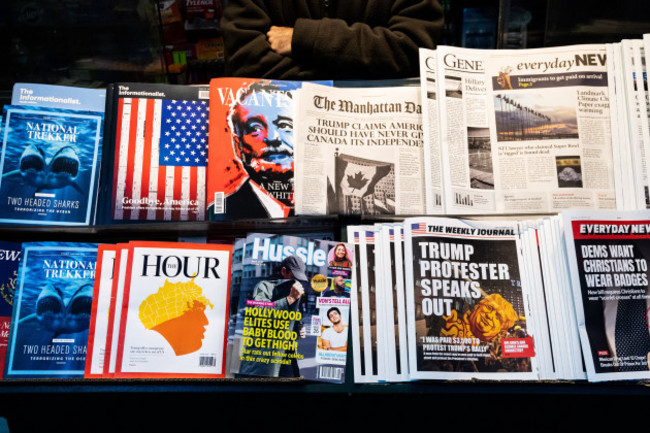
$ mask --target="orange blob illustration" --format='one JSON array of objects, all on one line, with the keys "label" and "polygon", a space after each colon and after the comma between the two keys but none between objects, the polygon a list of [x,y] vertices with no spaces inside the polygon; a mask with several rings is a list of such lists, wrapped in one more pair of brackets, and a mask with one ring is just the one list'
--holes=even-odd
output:
[{"label": "orange blob illustration", "polygon": [[147,297],[139,307],[139,318],[145,328],[155,331],[162,335],[172,347],[177,356],[183,355],[197,351],[201,348],[206,327],[209,322],[204,312],[207,306],[214,308],[208,299],[203,296],[201,287],[195,284],[193,279],[188,282],[181,282],[173,284],[168,281],[154,294]]},{"label": "orange blob illustration", "polygon": [[440,333],[444,336],[467,338],[475,337],[483,341],[491,341],[498,336],[505,335],[508,331],[520,318],[510,303],[498,294],[491,294],[482,299],[474,308],[473,310],[465,312],[462,317],[458,317],[456,310],[452,310],[450,316],[443,317],[446,322]]},{"label": "orange blob illustration", "polygon": [[469,338],[473,337],[473,336],[469,327],[468,319],[467,317],[469,313],[465,313],[462,318],[458,316],[457,310],[451,310],[451,314],[448,316],[443,316],[446,322],[443,329],[441,329],[441,335],[446,337]]},{"label": "orange blob illustration", "polygon": [[194,352],[201,348],[204,336],[205,328],[209,323],[204,312],[206,306],[197,301],[192,301],[192,306],[182,315],[174,319],[169,320],[158,325],[151,329],[161,334],[169,343],[177,356],[183,355]]}]

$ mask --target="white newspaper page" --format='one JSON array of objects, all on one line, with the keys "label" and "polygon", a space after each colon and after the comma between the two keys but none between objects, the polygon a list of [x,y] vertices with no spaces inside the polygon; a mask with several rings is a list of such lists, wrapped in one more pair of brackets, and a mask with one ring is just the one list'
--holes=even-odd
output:
[{"label": "white newspaper page", "polygon": [[573,379],[582,380],[586,379],[586,374],[583,361],[579,334],[574,325],[577,321],[576,310],[573,299],[573,295],[569,273],[567,266],[568,261],[563,239],[562,220],[556,215],[549,218],[550,235],[552,242],[551,258],[553,261],[552,268],[556,275],[561,298],[562,315],[562,319],[564,323],[562,327],[564,339],[568,348],[568,354],[567,358],[569,371],[569,379]]},{"label": "white newspaper page", "polygon": [[556,378],[553,368],[552,352],[549,333],[549,329],[548,316],[546,308],[546,300],[544,294],[544,284],[542,276],[536,225],[536,221],[525,221],[521,223],[522,228],[521,236],[523,255],[524,261],[529,278],[528,278],[530,290],[531,307],[534,308],[532,319],[535,323],[534,327],[537,331],[535,346],[539,369],[540,379],[545,380],[552,380]]},{"label": "white newspaper page", "polygon": [[646,208],[649,200],[648,189],[647,155],[650,155],[650,144],[644,135],[642,120],[646,116],[642,82],[641,81],[641,61],[638,46],[634,40],[627,39],[620,42],[620,49],[621,63],[627,114],[626,123],[628,130],[629,143],[631,147],[632,162],[631,166],[635,174],[635,204],[634,209],[641,209]]},{"label": "white newspaper page", "polygon": [[648,356],[650,352],[650,331],[648,327],[648,312],[650,308],[650,292],[648,278],[648,261],[650,257],[650,210],[624,212],[571,211],[562,213],[565,240],[578,323],[588,380],[593,381],[624,380],[650,380]]},{"label": "white newspaper page", "polygon": [[549,240],[548,217],[538,221],[538,240],[540,255],[540,264],[542,272],[544,288],[544,295],[547,308],[547,314],[549,325],[549,337],[552,349],[554,363],[554,367],[557,379],[565,379],[567,375],[565,372],[568,368],[564,368],[564,365],[569,363],[565,360],[568,356],[564,346],[567,339],[562,337],[561,316],[560,311],[561,299],[558,294],[556,272],[553,271],[550,262],[550,255],[549,251],[553,251]]},{"label": "white newspaper page", "polygon": [[401,224],[394,224],[393,228],[393,241],[395,253],[395,262],[394,267],[395,281],[394,308],[396,308],[397,324],[396,334],[397,338],[397,350],[396,355],[398,370],[397,380],[405,381],[409,380],[408,364],[407,321],[404,282],[403,228]]},{"label": "white newspaper page", "polygon": [[606,46],[601,44],[522,50],[492,50],[486,64],[486,72],[490,81],[489,86],[491,109],[491,134],[494,181],[496,196],[496,211],[502,213],[553,213],[570,208],[603,209],[616,209],[616,200],[612,154],[608,88]]},{"label": "white newspaper page", "polygon": [[407,215],[422,214],[425,210],[421,104],[419,87],[349,88],[334,88],[306,82],[297,94],[299,99],[296,128],[297,140],[295,177],[296,185],[296,214],[317,215],[330,213],[364,215]]},{"label": "white newspaper page", "polygon": [[438,94],[437,55],[435,50],[420,48],[419,52],[422,108],[423,113],[422,117],[424,148],[423,147],[426,204],[426,214],[444,214],[442,187],[443,172],[442,165],[440,126]]},{"label": "white newspaper page", "polygon": [[442,163],[445,171],[443,178],[444,206],[447,214],[484,214],[493,213],[497,210],[494,198],[494,178],[492,164],[492,147],[489,128],[489,102],[484,71],[485,59],[490,51],[441,46],[437,48],[438,107],[440,120]]},{"label": "white newspaper page", "polygon": [[612,135],[612,147],[617,205],[617,210],[633,210],[637,208],[635,190],[635,169],[630,169],[632,162],[626,134],[627,129],[625,103],[625,97],[622,93],[622,87],[621,66],[617,52],[619,44],[609,43],[606,48],[608,75],[608,84],[610,103],[610,116]]},{"label": "white newspaper page", "polygon": [[613,55],[612,59],[616,66],[616,75],[615,79],[616,83],[617,97],[616,114],[618,121],[618,125],[619,139],[622,144],[621,148],[624,149],[625,159],[621,161],[621,168],[626,174],[626,183],[628,184],[625,198],[626,202],[624,207],[618,207],[619,210],[635,210],[640,208],[640,205],[643,201],[643,186],[644,182],[642,170],[640,151],[638,147],[634,145],[633,137],[631,135],[630,120],[628,110],[628,101],[629,97],[626,90],[627,73],[624,64],[622,52],[622,43],[611,43]]},{"label": "white newspaper page", "polygon": [[377,319],[378,337],[378,354],[382,359],[383,368],[382,381],[389,381],[392,375],[391,354],[394,353],[394,340],[391,340],[390,333],[391,331],[390,326],[393,321],[392,316],[392,298],[390,297],[391,283],[391,276],[387,272],[390,265],[389,247],[388,240],[384,232],[382,223],[374,223],[374,230],[375,245],[374,254],[374,260],[372,271],[375,275]]},{"label": "white newspaper page", "polygon": [[635,79],[637,95],[639,99],[640,121],[644,145],[645,156],[642,162],[642,166],[646,175],[646,182],[643,186],[644,196],[644,200],[642,204],[639,208],[650,208],[650,189],[648,185],[650,183],[648,173],[648,157],[650,154],[650,96],[648,91],[647,74],[645,51],[643,40],[633,40],[634,55],[637,75]]},{"label": "white newspaper page", "polygon": [[376,383],[383,379],[383,367],[384,363],[378,353],[378,330],[377,321],[378,315],[376,289],[376,279],[374,273],[374,239],[373,226],[359,226],[360,268],[359,286],[362,302],[364,308],[362,312],[363,334],[363,345],[364,353],[363,358],[365,362],[365,381]]}]

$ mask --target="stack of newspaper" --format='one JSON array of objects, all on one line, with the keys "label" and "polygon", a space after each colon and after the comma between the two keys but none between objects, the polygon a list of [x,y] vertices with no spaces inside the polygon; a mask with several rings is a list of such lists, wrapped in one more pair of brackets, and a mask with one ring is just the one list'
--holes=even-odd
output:
[{"label": "stack of newspaper", "polygon": [[644,35],[642,39],[627,39],[617,43],[607,44],[608,72],[610,87],[612,140],[617,190],[620,201],[619,209],[644,209],[650,205],[650,196],[648,190],[648,175],[647,171],[650,141],[650,130],[648,120],[648,91],[644,53],[650,43],[650,35]]},{"label": "stack of newspaper", "polygon": [[650,354],[650,336],[648,322],[650,311],[650,291],[648,281],[648,260],[650,256],[650,210],[623,212],[601,212],[570,211],[562,214],[570,279],[576,308],[577,320],[588,379],[592,381],[623,380],[650,380],[649,358]]},{"label": "stack of newspaper", "polygon": [[[498,380],[632,380],[650,379],[648,364],[650,341],[647,317],[650,306],[647,260],[650,256],[650,211],[595,211],[566,211],[557,216],[518,221],[429,217],[407,218],[401,222],[351,226],[347,230],[348,240],[354,247],[357,260],[352,273],[352,302],[351,315],[355,383],[406,381],[424,379],[452,380],[475,379]],[[620,328],[613,319],[617,316],[640,319],[640,328]],[[640,306],[637,311],[621,312],[621,303],[636,300]],[[620,333],[631,337],[633,350],[624,349]]]},{"label": "stack of newspaper", "polygon": [[[431,166],[426,184],[435,185],[429,197],[433,198],[442,190],[442,209],[448,214],[527,214],[555,213],[568,208],[601,209],[616,209],[617,204],[610,124],[608,67],[606,45],[579,45],[539,49],[517,50],[479,50],[442,46],[435,50],[421,50],[421,74],[425,131],[424,141],[425,159]],[[428,212],[433,213],[437,209],[428,205]]]},{"label": "stack of newspaper", "polygon": [[446,46],[420,50],[420,86],[338,88],[312,84],[304,84],[298,95],[296,166],[296,214],[416,215],[421,214],[535,214],[556,213],[566,209],[644,209],[650,202],[647,168],[650,140],[644,48],[650,41],[650,34],[639,40],[624,40],[618,43],[581,45],[519,50],[482,50]]},{"label": "stack of newspaper", "polygon": [[352,314],[355,382],[399,381],[423,379],[472,379],[517,380],[556,379],[549,342],[547,316],[544,303],[536,300],[541,296],[533,272],[540,272],[539,259],[524,253],[524,242],[519,223],[504,221],[494,222],[432,217],[406,218],[400,223],[348,227],[348,235],[358,252],[358,265],[353,273],[353,303]]}]

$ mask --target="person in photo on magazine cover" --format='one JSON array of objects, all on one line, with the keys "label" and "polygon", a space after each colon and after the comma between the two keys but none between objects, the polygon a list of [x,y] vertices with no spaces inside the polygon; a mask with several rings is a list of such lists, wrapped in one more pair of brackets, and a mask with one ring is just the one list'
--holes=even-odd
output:
[{"label": "person in photo on magazine cover", "polygon": [[322,348],[325,350],[338,351],[343,352],[347,351],[347,327],[343,324],[340,310],[336,307],[332,307],[327,312],[327,316],[332,324],[332,326],[324,330],[321,336]]},{"label": "person in photo on magazine cover", "polygon": [[[248,87],[228,113],[227,121],[231,127],[234,152],[241,162],[248,177],[236,192],[226,198],[225,213],[228,218],[274,218],[290,216],[293,208],[293,156],[294,144],[292,102],[290,93],[280,92],[276,85],[266,82],[255,82]],[[266,100],[272,94],[273,105],[254,103]]]},{"label": "person in photo on magazine cover", "polygon": [[333,256],[333,260],[329,260],[329,266],[334,267],[341,267],[348,268],[352,266],[352,264],[348,257],[348,253],[346,247],[343,243],[339,243],[334,249]]},{"label": "person in photo on magazine cover", "polygon": [[346,290],[345,283],[345,279],[341,276],[336,276],[333,280],[333,284],[331,289],[323,292],[322,297],[331,297],[346,298],[350,298],[350,293]]},{"label": "person in photo on magazine cover", "polygon": [[[279,271],[281,278],[277,280],[262,280],[255,287],[253,291],[253,300],[260,301],[273,302],[275,309],[304,313],[304,305],[301,301],[305,293],[304,287],[307,285],[306,264],[300,257],[294,255],[286,257],[281,263]],[[290,364],[265,364],[257,362],[242,361],[239,372],[241,374],[272,377],[296,377],[300,376],[296,358],[292,356]],[[300,321],[291,321],[288,328],[296,332],[300,338],[305,338],[307,332]],[[275,349],[274,352],[281,352],[281,349]]]},{"label": "person in photo on magazine cover", "polygon": [[328,79],[380,79],[414,77],[418,76],[418,47],[434,49],[443,21],[443,12],[438,0],[355,0],[320,2],[298,0],[290,3],[280,0],[229,0],[225,6],[221,26],[224,37],[226,63],[225,76],[232,76],[303,80]]}]

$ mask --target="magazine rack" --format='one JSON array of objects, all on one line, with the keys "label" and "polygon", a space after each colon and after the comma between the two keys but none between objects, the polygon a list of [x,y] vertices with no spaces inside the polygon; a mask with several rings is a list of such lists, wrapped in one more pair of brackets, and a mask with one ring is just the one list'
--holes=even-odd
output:
[{"label": "magazine rack", "polygon": [[[378,416],[366,421],[367,416],[376,412],[375,407],[390,405],[393,411],[426,414],[436,408],[436,413],[446,413],[445,417],[435,422],[438,427],[465,418],[466,411],[473,412],[484,406],[490,407],[496,402],[518,410],[507,411],[514,422],[530,422],[528,407],[553,406],[554,413],[566,414],[607,403],[619,408],[646,405],[650,398],[650,388],[647,384],[618,382],[605,384],[562,382],[436,382],[432,381],[386,384],[355,384],[350,373],[345,384],[339,385],[309,382],[298,379],[230,379],[219,380],[183,379],[78,379],[4,380],[0,384],[0,416],[6,416],[10,424],[30,429],[43,428],[46,418],[55,419],[63,408],[80,408],[81,412],[76,415],[78,422],[89,425],[110,408],[119,407],[121,412],[133,416],[137,421],[133,427],[150,427],[188,426],[176,417],[142,420],[142,414],[175,411],[180,407],[191,407],[198,413],[208,414],[219,408],[232,419],[232,415],[246,417],[252,407],[260,406],[269,415],[287,410],[287,405],[299,403],[294,418],[304,425],[314,422],[314,410],[322,406],[336,405],[344,415],[359,417],[369,426],[385,427],[385,420]],[[278,220],[255,220],[226,223],[189,222],[183,223],[130,223],[82,228],[4,226],[0,227],[3,238],[10,241],[67,240],[110,242],[133,240],[173,240],[206,237],[215,240],[229,241],[247,232],[301,233],[330,232],[339,239],[346,225],[361,222],[358,218],[309,218],[298,217]],[[105,427],[115,428],[120,425],[116,418],[105,422]],[[399,424],[402,428],[417,421],[420,417],[412,417]],[[206,426],[206,421],[197,421],[196,427]],[[41,417],[32,417],[36,406]],[[351,357],[348,357],[348,371],[352,371]],[[65,394],[65,404],[59,403]],[[464,423],[478,422],[478,418]]]},{"label": "magazine rack", "polygon": [[[636,408],[647,409],[650,398],[650,385],[639,383],[609,383],[605,384],[562,382],[555,383],[475,382],[420,382],[389,384],[355,385],[350,374],[344,385],[319,384],[297,380],[257,380],[253,379],[221,380],[0,380],[0,415],[8,419],[11,431],[143,431],[166,430],[191,431],[233,424],[248,430],[280,429],[284,431],[321,429],[342,430],[354,418],[364,429],[399,427],[402,432],[411,427],[439,429],[495,425],[518,428],[525,426],[557,428],[566,416],[579,416],[581,427],[602,426],[600,408],[609,420],[618,412],[630,418]],[[337,238],[344,237],[345,225],[360,223],[357,219],[331,218],[291,218],[279,220],[260,220],[231,223],[130,223],[80,228],[33,226],[0,226],[3,240],[20,242],[54,240],[93,242],[115,242],[133,240],[173,240],[197,237],[228,241],[247,232],[300,233],[333,232]],[[73,67],[34,60],[40,55],[29,51],[31,40],[49,38],[64,50],[67,42],[77,43],[81,48],[93,50],[96,39],[114,40],[115,32],[134,49],[134,41],[158,39],[146,28],[140,30],[142,37],[133,38],[133,27],[123,23],[117,28],[89,26],[87,19],[67,33],[54,31],[60,23],[54,16],[29,15],[31,2],[13,0],[6,8],[9,12],[23,11],[26,18],[46,20],[42,23],[26,21],[4,26],[2,33],[12,46],[8,47],[11,57],[29,70],[20,76],[20,81],[52,80],[55,72],[67,77],[77,70],[88,71],[89,80],[113,82],[152,79],[144,70],[152,58],[135,56],[138,67],[116,61],[98,68],[83,63]],[[634,36],[650,31],[649,22],[628,20],[647,17],[645,3],[630,0],[614,7],[594,8],[592,3],[573,1],[569,6],[563,1],[499,0],[500,13],[512,6],[526,6],[535,9],[528,30],[528,47],[533,46],[533,40],[550,46],[568,43],[618,41],[626,34]],[[500,14],[498,39],[504,48],[508,37],[520,42],[519,33],[513,32],[515,15]],[[17,79],[10,66],[1,95],[8,100],[6,89]],[[95,19],[102,21],[105,14],[98,13],[111,2],[97,2]],[[552,23],[538,33],[531,31],[535,23]],[[498,2],[467,1],[459,5],[494,4]],[[73,57],[59,51],[49,58]],[[461,23],[451,23],[449,28],[463,30]],[[75,2],[57,2],[59,9]],[[135,48],[132,54],[146,52]]]}]

